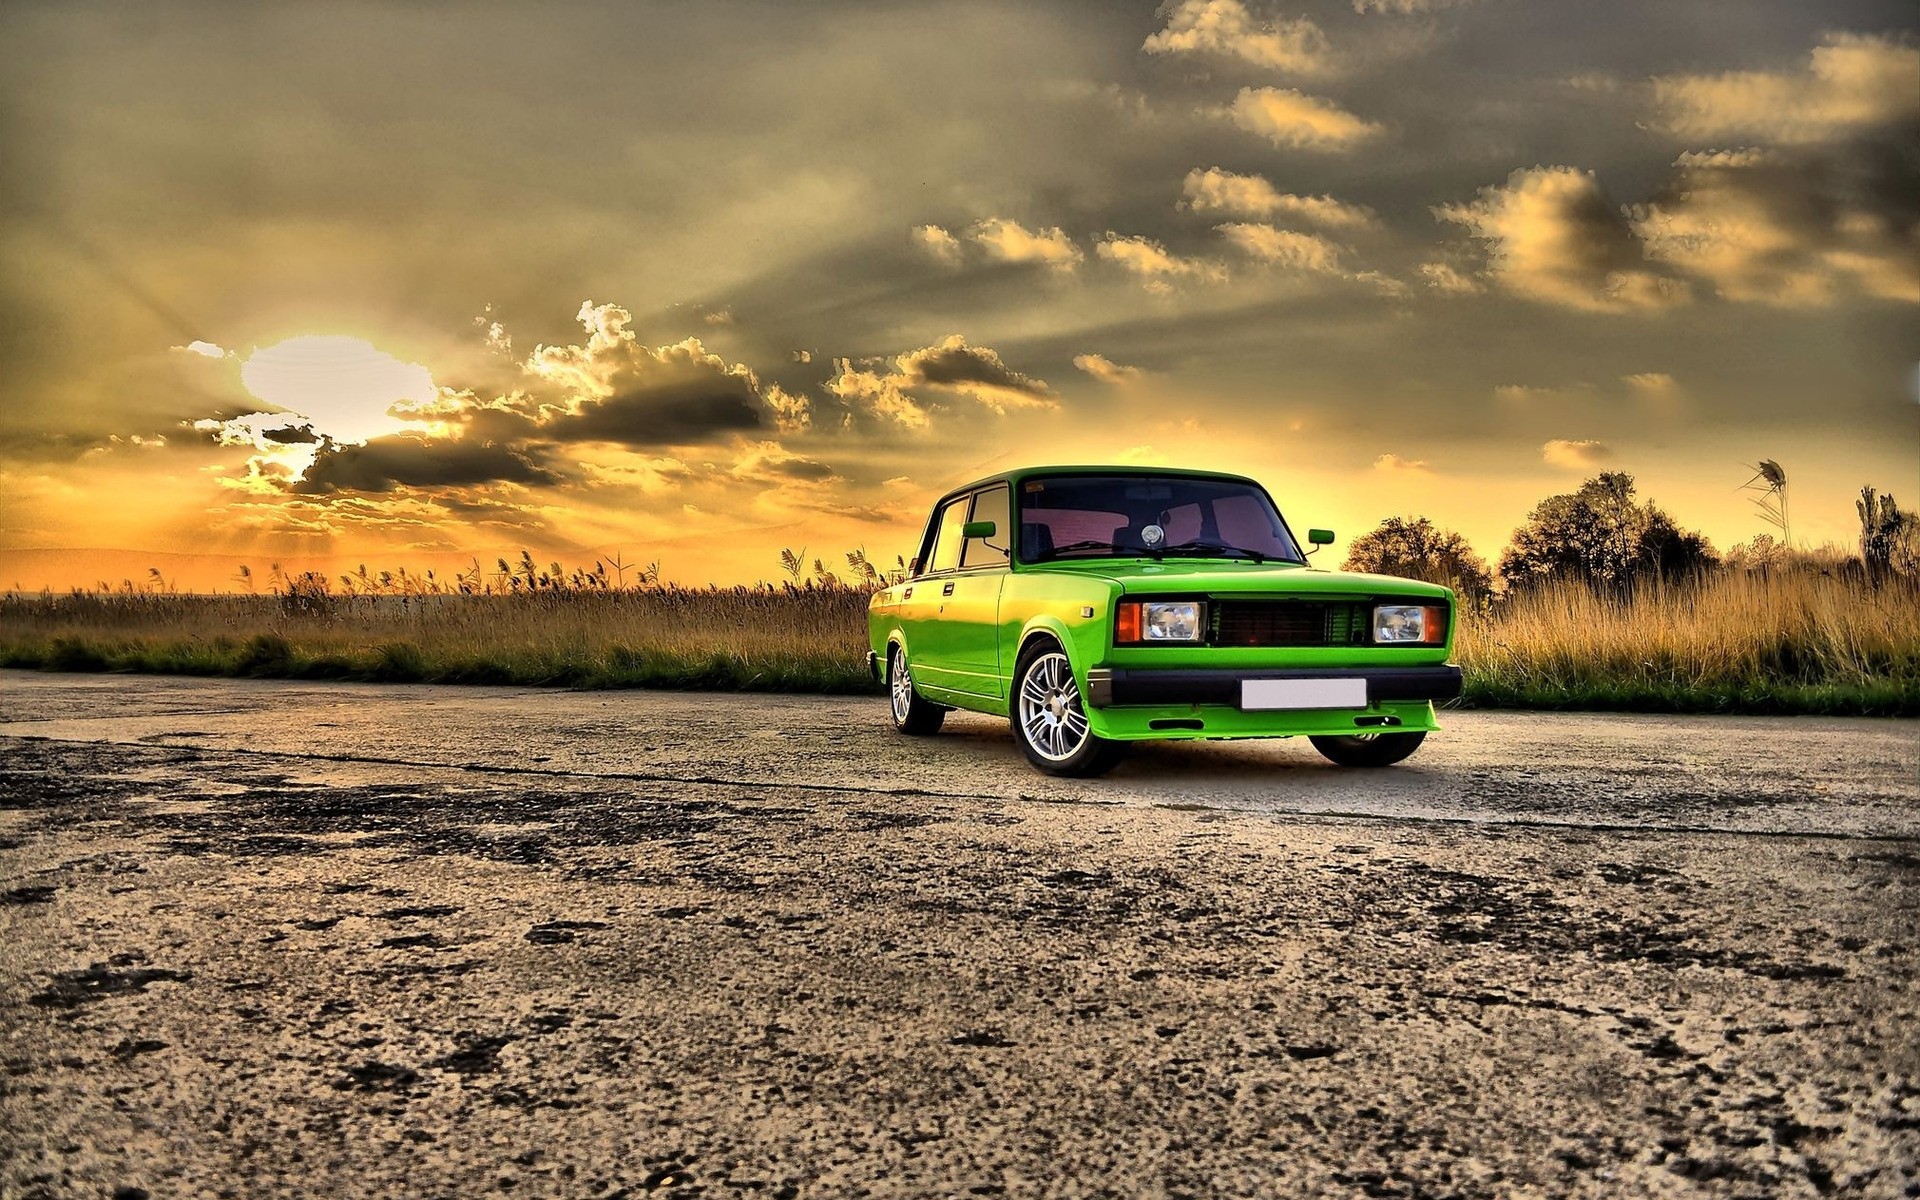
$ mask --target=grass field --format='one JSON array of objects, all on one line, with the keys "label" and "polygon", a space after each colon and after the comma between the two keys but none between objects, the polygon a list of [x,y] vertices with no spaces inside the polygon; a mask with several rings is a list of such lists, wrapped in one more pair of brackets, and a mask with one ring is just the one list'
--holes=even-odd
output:
[{"label": "grass field", "polygon": [[[323,679],[606,687],[632,686],[840,693],[878,692],[864,668],[866,590],[846,587],[702,589],[651,587],[635,590],[555,590],[482,595],[183,596],[128,592],[0,597],[0,665],[69,671],[126,671]],[[1695,582],[1645,587],[1628,602],[1599,597],[1584,586],[1564,585],[1517,597],[1462,621],[1457,655],[1468,676],[1463,705],[1480,707],[1920,716],[1920,588],[1900,580],[1874,588],[1856,579],[1808,572],[1760,575],[1730,571]]]}]

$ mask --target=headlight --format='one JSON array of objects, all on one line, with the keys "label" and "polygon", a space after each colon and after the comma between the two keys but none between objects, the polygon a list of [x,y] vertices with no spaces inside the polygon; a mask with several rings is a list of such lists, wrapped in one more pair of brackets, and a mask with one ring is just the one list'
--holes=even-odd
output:
[{"label": "headlight", "polygon": [[1374,608],[1373,627],[1373,641],[1382,644],[1443,644],[1446,638],[1447,610],[1441,606],[1382,605]]},{"label": "headlight", "polygon": [[1204,603],[1199,601],[1131,601],[1120,604],[1117,610],[1116,643],[1123,644],[1198,643],[1204,638]]}]

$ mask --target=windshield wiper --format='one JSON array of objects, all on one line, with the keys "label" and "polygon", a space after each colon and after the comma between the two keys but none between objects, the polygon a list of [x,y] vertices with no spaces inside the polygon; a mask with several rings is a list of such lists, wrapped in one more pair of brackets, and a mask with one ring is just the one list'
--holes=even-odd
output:
[{"label": "windshield wiper", "polygon": [[1110,551],[1116,549],[1110,541],[1092,539],[1068,543],[1064,545],[1056,546],[1044,557],[1050,559],[1058,556],[1066,552],[1086,550],[1106,550]]},{"label": "windshield wiper", "polygon": [[1179,544],[1162,547],[1155,554],[1180,553],[1188,552],[1212,555],[1242,555],[1250,558],[1257,563],[1268,561],[1270,556],[1254,550],[1227,545],[1218,542],[1199,540],[1191,540]]}]

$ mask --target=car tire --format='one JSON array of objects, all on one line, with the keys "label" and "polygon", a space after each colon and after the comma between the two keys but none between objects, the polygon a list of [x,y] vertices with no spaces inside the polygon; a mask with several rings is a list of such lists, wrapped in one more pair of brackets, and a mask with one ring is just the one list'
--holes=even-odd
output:
[{"label": "car tire", "polygon": [[923,736],[936,734],[941,728],[947,709],[923,698],[913,685],[904,648],[896,645],[888,650],[888,676],[891,713],[896,730],[906,735]]},{"label": "car tire", "polygon": [[1309,740],[1320,753],[1334,763],[1344,767],[1375,768],[1390,766],[1404,760],[1418,749],[1426,736],[1424,731],[1412,732],[1348,735],[1313,735]]},{"label": "car tire", "polygon": [[1015,740],[1031,764],[1047,774],[1068,777],[1094,777],[1111,769],[1123,755],[1123,744],[1094,735],[1085,711],[1083,698],[1066,654],[1056,642],[1045,640],[1035,642],[1022,652],[1014,673],[1009,705],[1009,720]]}]

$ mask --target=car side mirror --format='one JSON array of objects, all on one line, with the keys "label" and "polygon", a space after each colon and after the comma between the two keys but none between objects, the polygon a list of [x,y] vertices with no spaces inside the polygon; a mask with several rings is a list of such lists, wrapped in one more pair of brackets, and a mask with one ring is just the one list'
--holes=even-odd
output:
[{"label": "car side mirror", "polygon": [[965,539],[984,539],[994,537],[997,532],[997,522],[988,520],[966,522],[963,526],[962,534]]},{"label": "car side mirror", "polygon": [[1336,534],[1332,530],[1315,528],[1309,530],[1309,543],[1318,546],[1331,545],[1335,540]]}]

